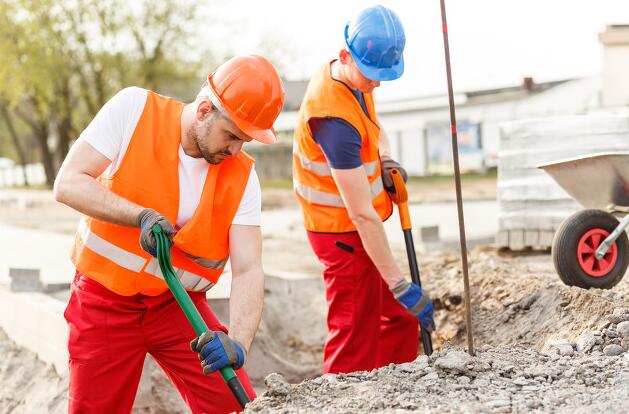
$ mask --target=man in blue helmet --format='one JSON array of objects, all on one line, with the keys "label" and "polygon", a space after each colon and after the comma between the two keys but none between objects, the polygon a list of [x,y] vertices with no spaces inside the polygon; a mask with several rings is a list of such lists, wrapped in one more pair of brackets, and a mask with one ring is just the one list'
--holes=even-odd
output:
[{"label": "man in blue helmet", "polygon": [[400,78],[404,69],[403,51],[405,44],[404,29],[398,17],[393,11],[382,6],[375,6],[362,11],[345,26],[345,46],[334,60],[323,65],[312,78],[301,106],[299,122],[294,135],[293,171],[295,192],[302,208],[305,225],[311,246],[324,267],[324,278],[328,308],[328,336],[324,350],[324,372],[338,373],[373,369],[392,363],[407,362],[416,359],[418,348],[418,321],[429,331],[434,328],[432,300],[419,286],[406,280],[395,261],[382,224],[392,213],[392,203],[388,192],[394,192],[390,171],[396,167],[406,179],[405,170],[390,157],[388,139],[377,119],[372,92],[381,82]]}]

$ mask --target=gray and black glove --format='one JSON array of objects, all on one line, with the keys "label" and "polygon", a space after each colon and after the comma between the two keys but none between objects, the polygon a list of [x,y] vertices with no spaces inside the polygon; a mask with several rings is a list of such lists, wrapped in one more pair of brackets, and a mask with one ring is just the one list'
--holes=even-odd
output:
[{"label": "gray and black glove", "polygon": [[384,187],[387,192],[395,194],[395,189],[392,177],[391,176],[391,170],[395,169],[399,170],[400,173],[405,183],[406,183],[408,177],[407,173],[403,167],[396,161],[385,155],[380,157],[381,161],[382,171],[382,179]]},{"label": "gray and black glove", "polygon": [[168,238],[170,248],[173,244],[172,239],[175,233],[174,227],[167,218],[150,208],[146,208],[140,212],[137,218],[137,226],[141,228],[140,241],[141,248],[152,255],[152,256],[157,257],[157,252],[156,239],[153,231],[153,227],[156,223],[161,227],[164,233]]},{"label": "gray and black glove", "polygon": [[232,339],[222,331],[207,331],[195,339],[191,343],[191,350],[199,354],[204,374],[208,375],[225,367],[230,366],[236,370],[240,368],[244,365],[246,357],[246,352],[244,346],[237,341]]}]

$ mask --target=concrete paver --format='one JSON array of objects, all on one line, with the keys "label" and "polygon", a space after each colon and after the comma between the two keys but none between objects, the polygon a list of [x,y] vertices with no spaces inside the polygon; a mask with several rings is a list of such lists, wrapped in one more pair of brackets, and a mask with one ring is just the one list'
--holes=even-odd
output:
[{"label": "concrete paver", "polygon": [[22,228],[5,225],[0,225],[0,282],[7,284],[10,280],[8,275],[10,267],[36,269],[40,269],[40,276],[43,284],[71,282],[74,275],[74,269],[70,261],[69,257],[74,238],[73,236],[46,231]]}]

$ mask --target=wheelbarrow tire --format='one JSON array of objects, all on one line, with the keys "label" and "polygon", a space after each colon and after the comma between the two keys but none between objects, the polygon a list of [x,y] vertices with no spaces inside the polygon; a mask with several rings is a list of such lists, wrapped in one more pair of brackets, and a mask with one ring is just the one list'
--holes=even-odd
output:
[{"label": "wheelbarrow tire", "polygon": [[587,273],[580,264],[578,256],[578,246],[581,239],[587,232],[597,228],[610,233],[618,226],[619,222],[614,216],[601,210],[587,209],[574,213],[563,222],[555,234],[551,250],[554,266],[561,280],[567,285],[576,286],[587,289],[592,288],[609,289],[618,284],[626,272],[629,261],[629,243],[626,232],[623,232],[615,242],[617,250],[616,261],[606,274],[596,277]]}]

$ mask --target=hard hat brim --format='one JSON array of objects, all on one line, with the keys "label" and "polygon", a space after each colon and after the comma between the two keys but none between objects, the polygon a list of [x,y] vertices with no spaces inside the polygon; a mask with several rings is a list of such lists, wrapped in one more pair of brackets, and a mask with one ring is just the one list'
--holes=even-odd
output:
[{"label": "hard hat brim", "polygon": [[255,140],[262,143],[267,144],[274,144],[278,142],[277,137],[274,130],[256,130],[258,131],[253,131],[249,133],[242,131]]},{"label": "hard hat brim", "polygon": [[277,143],[277,137],[275,132],[273,128],[269,129],[259,129],[248,123],[239,119],[232,117],[234,124],[246,135],[256,141],[267,144],[273,144]]},{"label": "hard hat brim", "polygon": [[355,57],[350,48],[349,50],[353,59],[360,72],[367,78],[374,81],[388,81],[395,80],[401,77],[404,71],[404,58],[400,57],[399,61],[390,68],[380,68],[369,66],[365,64]]}]

